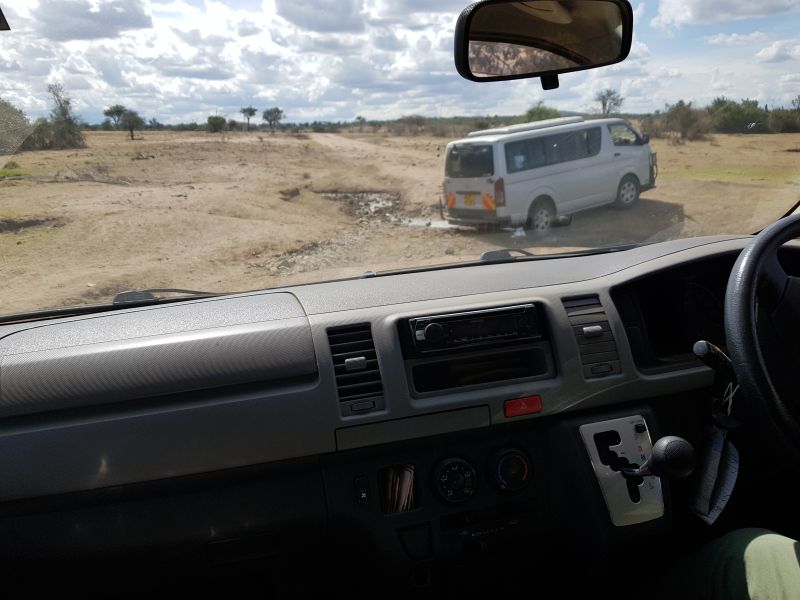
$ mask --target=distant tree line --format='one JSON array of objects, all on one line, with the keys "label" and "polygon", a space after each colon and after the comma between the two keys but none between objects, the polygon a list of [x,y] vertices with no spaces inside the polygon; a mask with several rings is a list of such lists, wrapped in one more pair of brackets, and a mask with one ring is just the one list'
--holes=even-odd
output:
[{"label": "distant tree line", "polygon": [[712,133],[736,133],[745,134],[768,133],[800,133],[800,94],[791,103],[791,108],[762,106],[756,100],[746,99],[737,101],[724,97],[715,98],[707,107],[695,107],[692,102],[680,100],[674,104],[665,106],[664,111],[658,111],[643,118],[640,124],[644,132],[655,138],[673,137],[679,140],[692,140],[703,139]]}]

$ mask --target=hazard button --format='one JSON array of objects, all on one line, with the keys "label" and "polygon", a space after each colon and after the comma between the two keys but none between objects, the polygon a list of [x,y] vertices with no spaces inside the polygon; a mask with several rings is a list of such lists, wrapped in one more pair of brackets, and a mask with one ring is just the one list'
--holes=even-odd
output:
[{"label": "hazard button", "polygon": [[537,395],[505,401],[504,406],[504,415],[508,418],[540,413],[542,410],[542,402],[541,397]]}]

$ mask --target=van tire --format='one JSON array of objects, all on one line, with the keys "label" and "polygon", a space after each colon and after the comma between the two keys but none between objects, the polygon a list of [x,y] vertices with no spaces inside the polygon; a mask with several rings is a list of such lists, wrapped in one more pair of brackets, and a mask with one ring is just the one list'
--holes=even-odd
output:
[{"label": "van tire", "polygon": [[533,202],[529,210],[526,228],[537,236],[542,236],[548,233],[553,226],[555,222],[556,215],[553,203],[549,198],[539,198]]},{"label": "van tire", "polygon": [[638,178],[632,175],[626,175],[620,182],[618,189],[617,197],[615,201],[615,206],[622,209],[629,208],[636,204],[638,202],[640,193],[640,184]]}]

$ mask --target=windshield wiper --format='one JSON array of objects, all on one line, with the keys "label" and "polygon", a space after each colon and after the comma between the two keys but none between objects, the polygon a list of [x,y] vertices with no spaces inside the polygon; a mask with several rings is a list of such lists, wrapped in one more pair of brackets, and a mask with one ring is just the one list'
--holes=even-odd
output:
[{"label": "windshield wiper", "polygon": [[[641,244],[628,244],[622,245],[584,250],[564,253],[537,255],[523,249],[508,248],[504,249],[490,251],[483,253],[478,261],[482,264],[492,264],[522,261],[541,260],[559,258],[567,258],[611,253],[624,251],[636,248]],[[512,254],[517,252],[519,255]]]},{"label": "windshield wiper", "polygon": [[[208,298],[215,297],[228,294],[211,292],[191,290],[176,288],[151,288],[147,289],[123,291],[115,295],[111,304],[114,306],[126,306],[155,304],[165,300],[176,301],[185,299]],[[180,298],[163,298],[155,295],[158,294],[181,294]]]}]

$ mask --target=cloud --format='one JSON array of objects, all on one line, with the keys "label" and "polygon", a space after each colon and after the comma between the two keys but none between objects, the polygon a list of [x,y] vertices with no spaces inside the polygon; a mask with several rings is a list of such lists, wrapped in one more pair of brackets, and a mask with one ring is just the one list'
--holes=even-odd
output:
[{"label": "cloud", "polygon": [[141,0],[103,0],[92,3],[87,0],[49,0],[39,4],[32,17],[38,34],[50,40],[62,41],[75,40],[85,40],[117,37],[124,31],[148,28],[152,27],[152,19],[146,12]]},{"label": "cloud", "polygon": [[739,34],[735,33],[729,34],[720,33],[712,36],[707,36],[705,39],[708,44],[715,45],[729,46],[746,45],[765,42],[768,38],[766,34],[760,31],[756,31],[748,34]]},{"label": "cloud", "polygon": [[359,32],[364,30],[363,0],[319,0],[313,4],[308,2],[299,2],[295,0],[276,0],[277,14],[302,29],[319,32]]},{"label": "cloud", "polygon": [[757,59],[762,62],[783,62],[800,58],[800,42],[793,40],[780,40],[775,42],[759,51],[756,55]]},{"label": "cloud", "polygon": [[767,16],[800,9],[800,0],[660,0],[657,16],[651,20],[651,25],[655,27],[668,28],[675,28],[685,25],[714,23],[742,19]]},{"label": "cloud", "polygon": [[255,35],[261,32],[262,30],[261,28],[251,22],[245,21],[247,20],[243,20],[238,23],[237,28],[237,34],[241,37],[245,37]]}]

